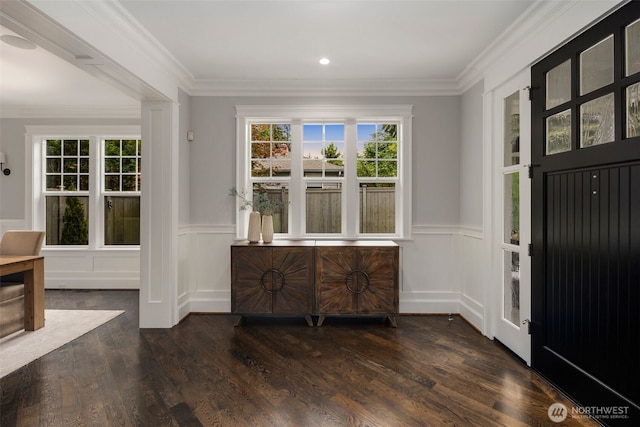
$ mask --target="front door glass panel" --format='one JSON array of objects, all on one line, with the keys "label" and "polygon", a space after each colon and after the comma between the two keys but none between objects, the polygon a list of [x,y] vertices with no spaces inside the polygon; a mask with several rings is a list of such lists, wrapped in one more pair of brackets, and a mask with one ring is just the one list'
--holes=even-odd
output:
[{"label": "front door glass panel", "polygon": [[586,50],[580,54],[580,94],[583,95],[610,84],[614,82],[614,43],[613,34],[605,39]]},{"label": "front door glass panel", "polygon": [[581,126],[580,139],[580,144],[581,148],[613,142],[615,137],[614,130],[615,117],[614,116],[614,94],[609,94],[580,105]]},{"label": "front door glass panel", "polygon": [[563,63],[550,70],[546,75],[546,109],[550,109],[569,101],[571,98],[571,60],[568,60]]},{"label": "front door glass panel", "polygon": [[571,110],[566,110],[550,116],[546,120],[546,154],[549,155],[569,151],[571,150]]},{"label": "front door glass panel", "polygon": [[638,20],[626,27],[625,32],[625,43],[626,51],[625,60],[626,64],[625,68],[626,74],[624,75],[629,76],[640,71],[640,20]]}]

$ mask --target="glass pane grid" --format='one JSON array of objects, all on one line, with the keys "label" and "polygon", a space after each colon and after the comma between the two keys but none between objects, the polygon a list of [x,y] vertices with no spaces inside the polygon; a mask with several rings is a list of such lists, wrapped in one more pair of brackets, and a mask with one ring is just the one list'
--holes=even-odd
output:
[{"label": "glass pane grid", "polygon": [[306,177],[344,177],[344,153],[345,149],[344,124],[316,123],[308,123],[303,125],[303,175]]},{"label": "glass pane grid", "polygon": [[398,125],[394,123],[363,123],[357,125],[357,177],[398,177],[398,142],[397,135]]},{"label": "glass pane grid", "polygon": [[141,180],[141,140],[115,139],[104,140],[104,191],[109,192],[139,192]]},{"label": "glass pane grid", "polygon": [[251,133],[250,148],[251,152],[250,165],[252,177],[275,177],[290,176],[291,170],[291,124],[256,123],[251,125]]},{"label": "glass pane grid", "polygon": [[45,182],[45,191],[70,192],[89,191],[89,141],[82,139],[47,139],[45,142],[45,172],[44,176]]}]

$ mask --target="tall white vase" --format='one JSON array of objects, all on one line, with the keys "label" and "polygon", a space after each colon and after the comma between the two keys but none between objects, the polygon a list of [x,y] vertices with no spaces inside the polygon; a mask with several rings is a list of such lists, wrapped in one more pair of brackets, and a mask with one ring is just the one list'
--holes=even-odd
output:
[{"label": "tall white vase", "polygon": [[262,238],[264,243],[268,243],[272,242],[274,233],[273,220],[272,215],[264,215],[262,218]]},{"label": "tall white vase", "polygon": [[260,220],[260,212],[251,212],[249,218],[248,233],[247,240],[251,243],[255,243],[259,242],[260,238],[260,231],[261,227]]}]

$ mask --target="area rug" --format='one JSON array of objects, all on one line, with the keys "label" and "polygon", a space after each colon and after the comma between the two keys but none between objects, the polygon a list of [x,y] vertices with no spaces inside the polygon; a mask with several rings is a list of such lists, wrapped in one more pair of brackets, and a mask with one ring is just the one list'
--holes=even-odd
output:
[{"label": "area rug", "polygon": [[52,310],[46,309],[45,314],[45,327],[35,331],[20,331],[0,339],[0,378],[18,369],[96,328],[123,313],[123,310]]}]

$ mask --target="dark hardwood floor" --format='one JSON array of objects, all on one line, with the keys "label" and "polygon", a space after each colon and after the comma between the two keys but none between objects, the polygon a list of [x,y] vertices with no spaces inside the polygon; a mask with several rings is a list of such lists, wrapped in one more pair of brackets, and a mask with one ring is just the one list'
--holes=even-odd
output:
[{"label": "dark hardwood floor", "polygon": [[[235,315],[191,315],[173,329],[138,329],[138,292],[132,291],[46,291],[46,307],[61,309],[125,309],[125,314],[1,379],[0,426],[362,426],[553,426],[546,412],[552,403],[559,402],[570,408],[572,403],[498,345],[484,337],[457,316],[450,323],[446,316],[399,316],[397,330],[376,319],[327,319],[322,327],[308,327],[304,319],[249,319],[244,326],[234,327]],[[567,419],[562,425],[595,425],[586,420]]]}]

